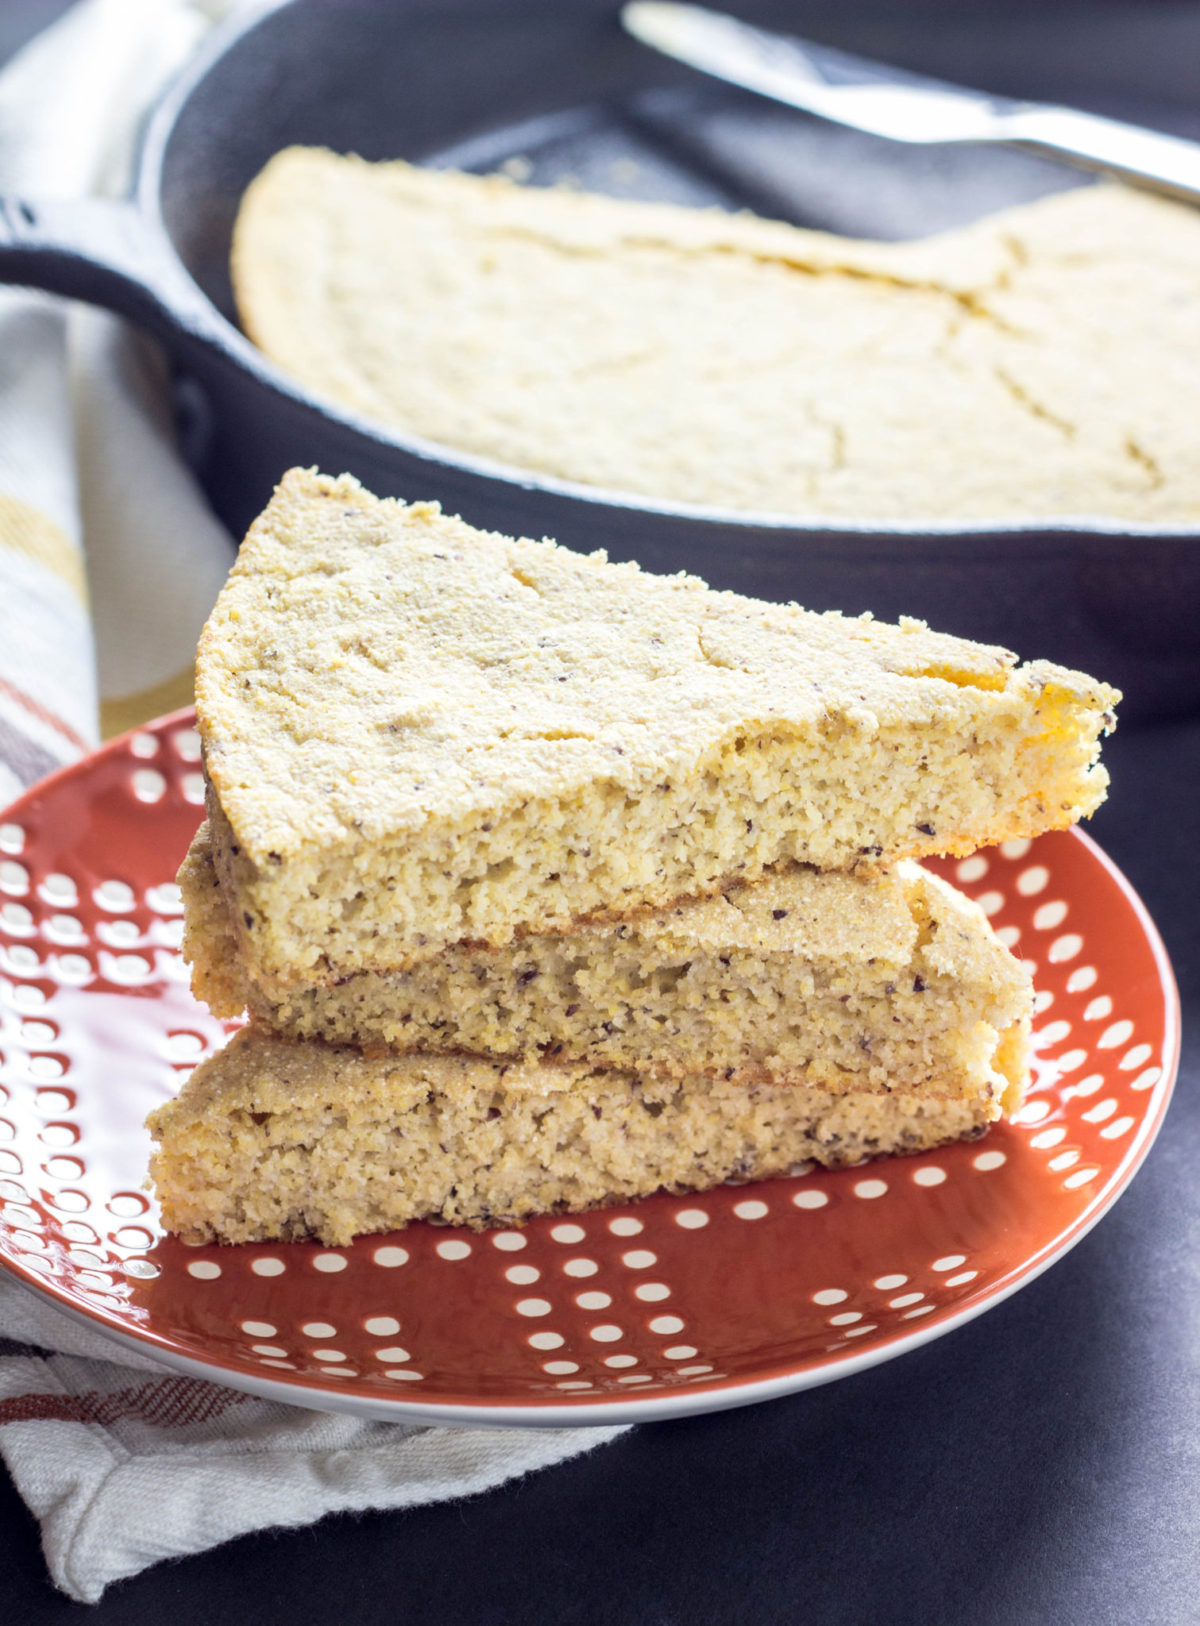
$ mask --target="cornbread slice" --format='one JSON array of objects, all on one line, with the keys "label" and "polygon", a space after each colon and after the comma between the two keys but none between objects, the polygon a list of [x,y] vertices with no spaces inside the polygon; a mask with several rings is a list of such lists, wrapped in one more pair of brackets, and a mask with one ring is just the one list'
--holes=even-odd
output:
[{"label": "cornbread slice", "polygon": [[402,969],[464,938],[501,945],[523,931],[560,931],[601,910],[613,916],[718,889],[788,858],[829,869],[956,851],[1068,825],[1100,803],[1108,779],[1096,756],[1117,695],[1103,683],[1040,661],[1017,669],[1009,652],[934,633],[915,620],[897,626],[763,603],[541,543],[480,532],[428,505],[375,500],[353,480],[292,470],[250,532],[199,642],[196,694],[216,861],[244,964],[255,981]]},{"label": "cornbread slice", "polygon": [[239,1242],[314,1236],[331,1245],[426,1218],[478,1228],[670,1190],[704,1189],[728,1179],[776,1176],[809,1159],[832,1166],[981,1134],[1019,1090],[1023,1071],[1020,1035],[1013,1033],[1008,1078],[992,1073],[974,1098],[945,1100],[901,1094],[843,1094],[797,1086],[740,1085],[712,1079],[652,1080],[630,1072],[440,1056],[367,1057],[359,1050],[283,1040],[250,1026],[194,1071],[179,1096],[154,1112],[148,1124],[158,1144],[150,1165],[166,1227],[189,1240]]},{"label": "cornbread slice", "polygon": [[245,194],[234,235],[232,274],[243,325],[259,347],[311,389],[395,430],[550,476],[670,502],[864,522],[1101,515],[1159,526],[1200,521],[1200,416],[1182,409],[1200,373],[1200,218],[1195,209],[1115,186],[1086,186],[918,243],[859,243],[752,217],[515,185],[507,181],[292,149],[275,156]]},{"label": "cornbread slice", "polygon": [[1032,997],[1029,975],[996,938],[981,911],[951,887],[910,863],[876,877],[793,867],[756,883],[617,925],[587,925],[567,936],[530,935],[500,950],[460,943],[402,973],[363,972],[325,985],[253,984],[244,974],[213,864],[207,826],[202,826],[180,873],[185,909],[184,957],[192,964],[192,990],[218,1016],[250,1015],[283,1036],[399,1051],[470,1051],[501,1059],[557,1059],[678,1078],[709,1073],[742,1083],[795,1081],[837,1092],[872,1090],[975,1095],[992,1064],[999,1033],[1029,1014]]}]

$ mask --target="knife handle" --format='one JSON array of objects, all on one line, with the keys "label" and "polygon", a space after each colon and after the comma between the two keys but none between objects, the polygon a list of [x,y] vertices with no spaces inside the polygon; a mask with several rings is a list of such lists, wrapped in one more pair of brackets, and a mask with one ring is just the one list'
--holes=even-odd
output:
[{"label": "knife handle", "polygon": [[1126,178],[1142,186],[1191,202],[1200,202],[1200,144],[1085,112],[1060,107],[1031,105],[1016,108],[1002,119],[1004,138],[1046,154],[1065,157],[1088,167]]}]

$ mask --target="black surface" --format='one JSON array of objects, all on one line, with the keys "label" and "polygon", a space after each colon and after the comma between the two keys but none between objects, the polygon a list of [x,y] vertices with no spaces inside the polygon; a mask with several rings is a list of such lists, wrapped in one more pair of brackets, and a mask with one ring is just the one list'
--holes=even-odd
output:
[{"label": "black surface", "polygon": [[[93,1610],[67,1602],[47,1584],[34,1524],[7,1481],[0,1478],[0,1622],[38,1626],[77,1620],[101,1626],[300,1626],[338,1622],[377,1626],[731,1626],[1188,1626],[1200,1618],[1200,1046],[1193,1037],[1200,1011],[1200,716],[1184,722],[1121,729],[1107,747],[1115,789],[1090,828],[1139,888],[1169,945],[1184,998],[1184,1062],[1175,1102],[1146,1166],[1110,1216],[1064,1261],[1002,1306],[942,1340],[863,1375],[765,1406],[643,1428],[586,1457],[460,1504],[363,1517],[336,1516],[309,1530],[253,1536],[118,1585]],[[1174,49],[1200,14],[1194,5],[986,6],[963,3],[951,9],[977,27],[981,62],[994,61],[996,88],[1021,67],[1020,31],[1034,11],[1091,56],[1091,70],[1118,113],[1122,84],[1158,65],[1165,98],[1181,103],[1195,90],[1196,58]]]}]

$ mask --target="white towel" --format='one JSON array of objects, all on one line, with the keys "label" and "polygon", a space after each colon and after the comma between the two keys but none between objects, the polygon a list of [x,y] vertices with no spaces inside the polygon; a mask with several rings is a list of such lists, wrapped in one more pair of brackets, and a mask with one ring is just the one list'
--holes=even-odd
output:
[{"label": "white towel", "polygon": [[[144,339],[109,315],[19,290],[0,291],[0,807],[32,780],[74,758],[98,738],[189,702],[195,639],[233,557],[231,540],[209,511],[173,445],[162,360]],[[128,183],[133,136],[146,106],[208,29],[214,11],[178,0],[86,0],[24,50],[0,75],[0,193],[35,200],[122,192]]]},{"label": "white towel", "polygon": [[[32,781],[79,755],[98,739],[189,701],[196,637],[234,555],[231,540],[209,511],[173,445],[161,359],[147,342],[112,317],[19,290],[0,289],[0,808]],[[0,1454],[40,1525],[54,1583],[79,1601],[96,1601],[110,1581],[260,1527],[307,1524],[334,1510],[396,1508],[467,1495],[597,1446],[621,1429],[515,1430],[403,1426],[299,1410],[184,1377],[108,1341],[0,1274]],[[84,0],[0,73],[0,192],[32,199],[120,192],[127,181],[133,131],[145,106],[228,4],[162,0]]]},{"label": "white towel", "polygon": [[110,1582],[135,1574],[154,1562],[193,1553],[261,1527],[306,1525],[331,1512],[404,1507],[466,1496],[593,1448],[623,1431],[619,1428],[544,1430],[408,1426],[303,1410],[176,1374],[147,1358],[129,1355],[16,1286],[0,1279],[0,1450],[19,1491],[39,1522],[47,1564],[55,1584],[78,1601],[95,1602]]}]

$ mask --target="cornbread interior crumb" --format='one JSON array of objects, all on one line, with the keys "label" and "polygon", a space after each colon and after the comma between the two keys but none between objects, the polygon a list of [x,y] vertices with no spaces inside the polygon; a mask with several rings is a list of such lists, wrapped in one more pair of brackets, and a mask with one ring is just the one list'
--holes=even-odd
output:
[{"label": "cornbread interior crumb", "polygon": [[465,938],[501,946],[525,930],[561,931],[602,912],[611,917],[719,889],[786,859],[836,869],[975,847],[1070,824],[1099,804],[1108,779],[1096,755],[1117,694],[1089,677],[926,629],[771,605],[542,543],[479,532],[427,505],[375,500],[354,481],[292,470],[250,532],[200,641],[196,686],[215,858],[244,963],[254,977],[320,981],[325,974],[400,969]]},{"label": "cornbread interior crumb", "polygon": [[820,872],[797,866],[708,900],[694,900],[626,923],[584,926],[567,935],[531,934],[499,950],[461,943],[404,971],[334,977],[328,984],[254,983],[245,972],[212,861],[208,827],[202,826],[179,875],[185,906],[184,956],[192,966],[193,990],[218,1016],[237,1016],[248,1007],[255,1021],[295,1040],[315,1038],[377,1050],[467,1051],[503,1059],[537,1060],[540,1056],[679,1078],[707,1074],[741,1082],[801,1082],[837,1092],[872,1090],[976,1095],[995,1062],[997,1035],[1028,1014],[1032,999],[1028,973],[997,940],[982,912],[951,887],[911,863],[878,875]]},{"label": "cornbread interior crumb", "polygon": [[[650,1079],[621,1071],[423,1055],[370,1057],[355,1049],[286,1041],[250,1026],[194,1071],[177,1097],[153,1113],[149,1125],[157,1143],[151,1168],[167,1228],[189,1240],[238,1242],[315,1236],[331,1246],[423,1218],[477,1228],[669,1190],[701,1190],[733,1177],[751,1179],[783,1174],[807,1159],[835,1167],[881,1153],[919,1151],[940,1142],[983,1134],[1016,1084],[995,1072],[975,1097],[949,1100],[904,1094],[841,1094],[798,1086],[740,1085],[706,1078]],[[1022,1056],[1023,1036],[1014,1031],[1003,1049],[1005,1059]]]}]

